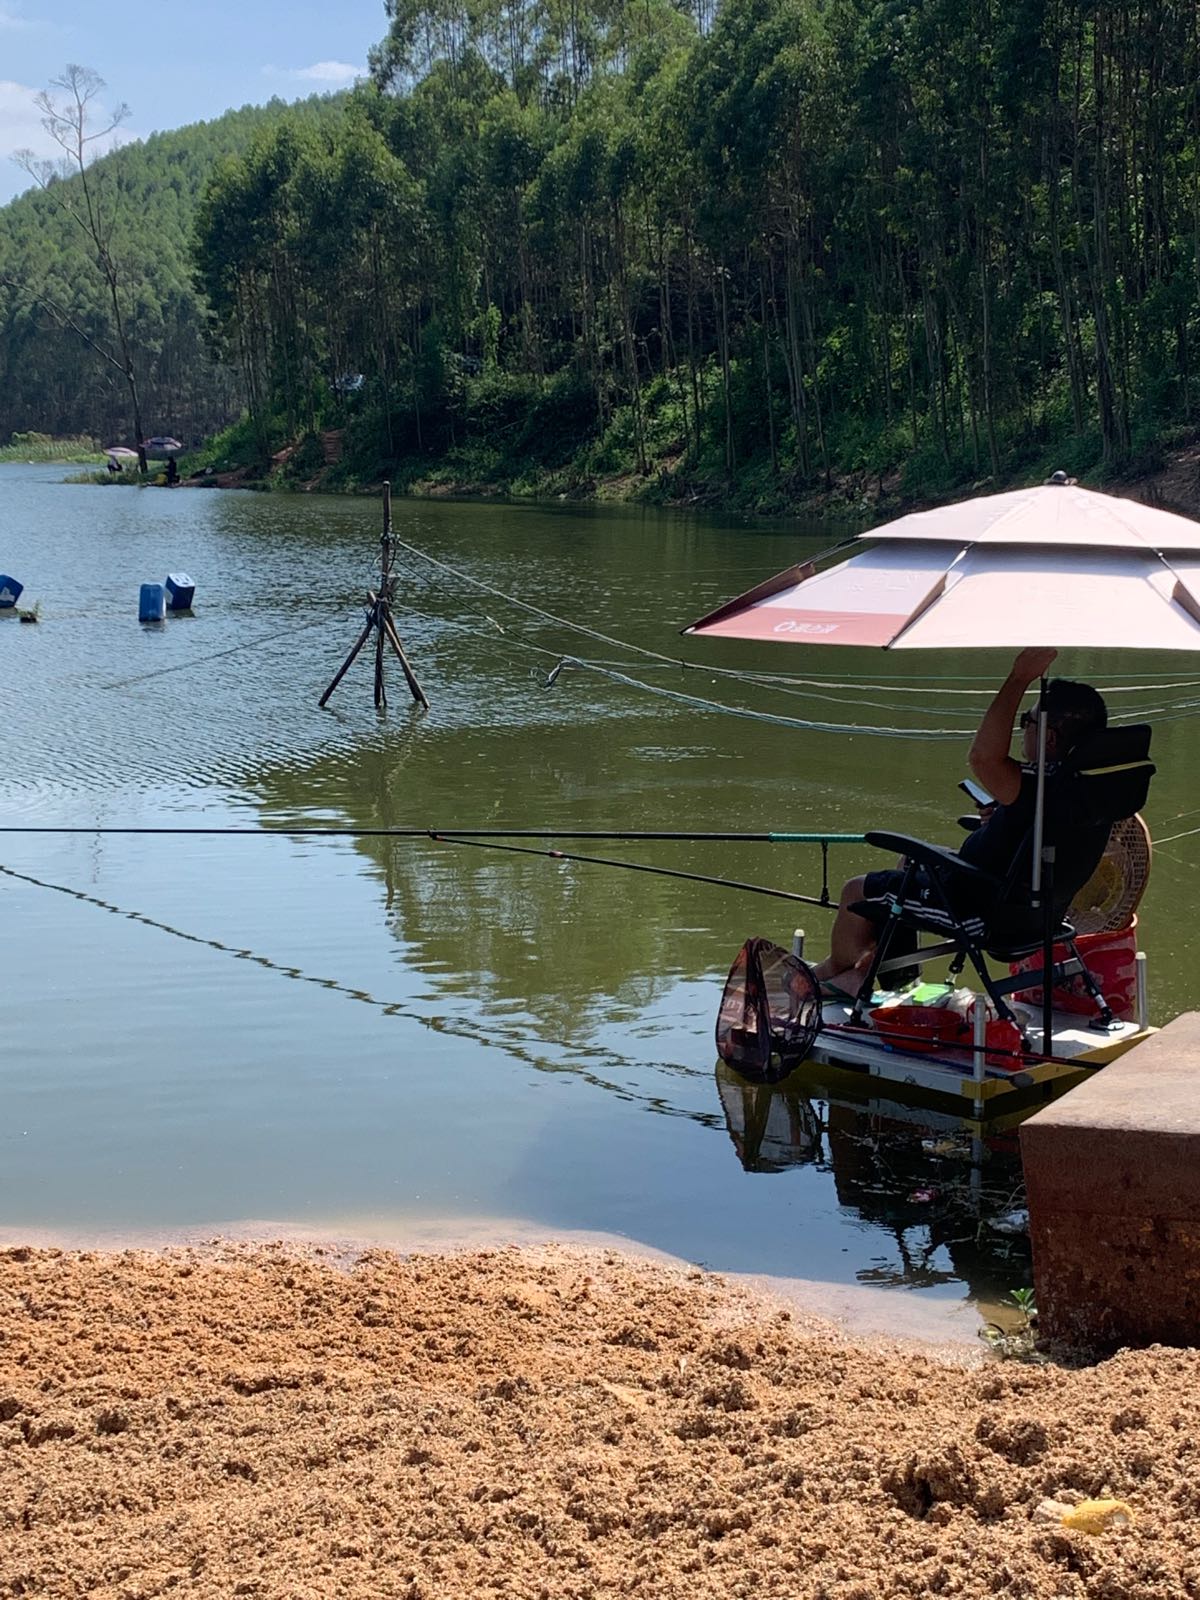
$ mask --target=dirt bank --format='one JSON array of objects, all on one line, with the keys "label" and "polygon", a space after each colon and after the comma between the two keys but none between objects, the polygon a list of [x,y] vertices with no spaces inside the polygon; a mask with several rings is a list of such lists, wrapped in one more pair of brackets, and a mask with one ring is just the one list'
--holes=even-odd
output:
[{"label": "dirt bank", "polygon": [[[1191,1352],[1128,1353],[1092,1370],[967,1367],[911,1347],[859,1344],[713,1277],[596,1251],[543,1247],[408,1258],[373,1251],[352,1263],[292,1246],[114,1254],[11,1248],[0,1253],[0,1596],[247,1596],[287,1600],[515,1595],[535,1600],[616,1595],[862,1600],[939,1594],[1165,1600],[1200,1594],[1200,1357]],[[1032,1515],[1040,1500],[1108,1494],[1130,1502],[1137,1525],[1098,1537],[1068,1533]]]}]

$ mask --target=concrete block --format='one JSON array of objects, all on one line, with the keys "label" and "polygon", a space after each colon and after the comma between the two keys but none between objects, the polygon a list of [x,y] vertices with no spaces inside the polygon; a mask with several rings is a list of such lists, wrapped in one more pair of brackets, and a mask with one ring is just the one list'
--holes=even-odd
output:
[{"label": "concrete block", "polygon": [[1028,1195],[1039,1328],[1045,1336],[1100,1349],[1155,1343],[1192,1345],[1200,1341],[1200,1013],[1187,1013],[1021,1125],[1020,1138]]}]

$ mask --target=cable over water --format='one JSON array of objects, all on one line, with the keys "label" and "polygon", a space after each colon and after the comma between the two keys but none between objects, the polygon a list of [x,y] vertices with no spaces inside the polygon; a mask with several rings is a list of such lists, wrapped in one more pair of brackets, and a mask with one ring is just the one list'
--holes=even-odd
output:
[{"label": "cable over water", "polygon": [[[471,587],[545,622],[636,656],[644,663],[643,670],[667,668],[750,685],[772,687],[809,698],[826,698],[819,690],[927,695],[927,688],[906,686],[897,681],[871,682],[847,677],[828,679],[759,673],[690,661],[626,641],[517,597],[393,535],[396,548]],[[969,728],[921,728],[795,718],[724,703],[649,684],[622,671],[618,665],[555,652],[522,640],[508,642],[554,658],[558,664],[546,678],[550,687],[564,667],[591,672],[640,691],[698,709],[802,731],[856,734],[872,737],[939,740],[964,738]],[[1200,687],[1200,680],[1176,680],[1160,684],[1152,681],[1106,686],[1106,694]],[[1121,720],[1133,720],[1145,715],[1190,716],[1200,709],[1200,701],[1185,701],[1173,706],[1138,708]],[[950,687],[939,683],[937,693],[976,698],[987,697],[988,690]],[[859,699],[851,703],[900,712],[903,707]],[[832,554],[852,541],[843,541],[821,555]],[[947,714],[972,716],[965,710]],[[1156,674],[1142,674],[1143,679],[1155,679]]]}]

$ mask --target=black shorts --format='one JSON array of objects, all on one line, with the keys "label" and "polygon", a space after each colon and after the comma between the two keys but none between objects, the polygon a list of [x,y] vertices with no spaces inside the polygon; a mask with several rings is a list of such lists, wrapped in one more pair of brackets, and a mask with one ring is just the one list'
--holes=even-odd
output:
[{"label": "black shorts", "polygon": [[954,892],[953,885],[943,889],[936,885],[931,875],[922,868],[912,872],[902,868],[876,870],[867,874],[864,881],[864,899],[879,902],[877,921],[881,922],[889,913],[889,900],[902,898],[902,904],[916,912],[928,923],[951,929],[961,922],[974,925],[970,931],[980,934],[992,908],[992,903],[979,903]]}]

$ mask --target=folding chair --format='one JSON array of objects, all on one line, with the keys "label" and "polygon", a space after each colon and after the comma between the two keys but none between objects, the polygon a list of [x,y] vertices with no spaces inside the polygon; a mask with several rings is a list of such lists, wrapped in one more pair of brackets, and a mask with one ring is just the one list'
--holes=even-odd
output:
[{"label": "folding chair", "polygon": [[[946,848],[893,833],[874,831],[865,834],[866,843],[904,857],[904,875],[898,890],[880,900],[855,902],[848,909],[881,924],[875,954],[852,1007],[851,1021],[860,1022],[880,979],[949,955],[951,976],[957,976],[969,962],[1001,1019],[1017,1021],[1006,997],[1016,991],[1046,986],[1044,966],[997,978],[988,970],[988,957],[1007,966],[1042,952],[1044,946],[1043,911],[1033,906],[1027,881],[1030,839],[1023,840],[1005,879],[981,870]],[[1066,827],[1095,830],[1097,847],[1090,863],[1083,861],[1078,882],[1053,881],[1047,886],[1059,917],[1096,868],[1114,825],[1134,815],[1144,803],[1155,768],[1149,759],[1151,727],[1142,724],[1104,730],[1077,746],[1053,781],[1058,802],[1047,820],[1061,832]],[[1110,1006],[1078,951],[1074,925],[1058,919],[1052,942],[1067,949],[1067,960],[1053,964],[1050,986],[1078,974],[1096,1006],[1095,1027],[1106,1028],[1115,1021]],[[927,899],[917,898],[917,882],[930,885]],[[938,943],[920,945],[921,934],[939,935]],[[981,907],[979,914],[962,911],[966,904]],[[896,954],[897,941],[909,946]]]}]

